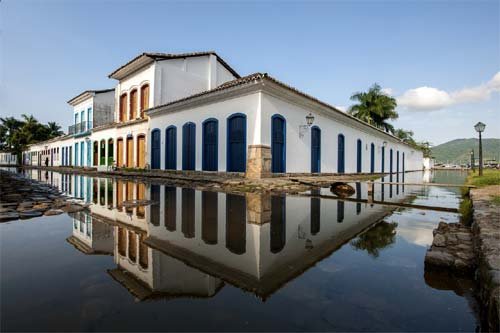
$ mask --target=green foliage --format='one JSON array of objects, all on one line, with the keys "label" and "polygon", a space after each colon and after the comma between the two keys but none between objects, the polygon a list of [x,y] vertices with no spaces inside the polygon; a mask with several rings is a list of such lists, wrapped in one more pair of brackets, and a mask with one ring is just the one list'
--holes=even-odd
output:
[{"label": "green foliage", "polygon": [[479,174],[477,170],[473,173],[474,172],[469,172],[469,174],[467,178],[467,184],[472,185],[479,187],[482,187],[490,185],[500,185],[500,170],[494,169],[484,169],[483,172],[483,176],[479,176]]},{"label": "green foliage", "polygon": [[352,247],[357,250],[364,250],[368,252],[368,254],[375,258],[379,256],[380,250],[389,246],[395,242],[396,228],[398,224],[394,222],[390,223],[383,221],[376,225],[360,235],[355,239],[350,242]]},{"label": "green foliage", "polygon": [[351,100],[358,102],[350,107],[348,112],[353,116],[367,123],[382,129],[388,132],[394,132],[394,127],[387,120],[393,120],[398,118],[398,114],[395,110],[397,105],[396,99],[383,93],[380,86],[376,83],[371,87],[369,88],[368,92],[357,92],[350,97]]},{"label": "green foliage", "polygon": [[500,205],[500,195],[495,195],[494,197],[493,195],[492,202],[496,205]]},{"label": "green foliage", "polygon": [[19,160],[22,151],[30,144],[51,139],[64,134],[61,130],[61,127],[54,122],[49,122],[47,125],[40,123],[31,115],[30,116],[23,114],[21,121],[13,117],[0,118],[0,150],[12,152],[17,154]]},{"label": "green foliage", "polygon": [[[455,163],[468,163],[471,159],[470,153],[473,149],[476,160],[479,156],[478,150],[479,142],[478,138],[472,138],[470,139],[456,139],[436,146],[432,148],[432,154],[438,163],[448,163],[446,162]],[[482,139],[483,157],[483,161],[491,160],[493,159],[498,161],[500,152],[500,139]]]},{"label": "green foliage", "polygon": [[473,216],[473,206],[472,201],[467,192],[467,195],[464,195],[462,201],[460,202],[459,209],[459,213],[461,214],[460,219],[461,223],[465,225],[470,225],[472,224]]}]

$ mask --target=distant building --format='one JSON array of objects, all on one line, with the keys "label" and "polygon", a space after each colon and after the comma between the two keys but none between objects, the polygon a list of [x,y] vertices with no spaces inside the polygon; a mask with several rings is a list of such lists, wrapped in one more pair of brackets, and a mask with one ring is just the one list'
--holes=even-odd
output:
[{"label": "distant building", "polygon": [[13,153],[0,151],[0,165],[17,165],[17,155]]},{"label": "distant building", "polygon": [[107,168],[113,165],[118,167],[229,172],[244,172],[248,177],[257,178],[286,173],[373,173],[380,172],[399,173],[423,168],[422,152],[406,144],[394,136],[357,119],[264,73],[256,73],[242,77],[214,52],[200,52],[183,54],[143,53],[111,73],[109,77],[119,81],[114,89],[86,91],[67,102],[73,107],[73,123],[67,136],[28,147],[23,159],[24,163],[34,165],[92,167]]}]

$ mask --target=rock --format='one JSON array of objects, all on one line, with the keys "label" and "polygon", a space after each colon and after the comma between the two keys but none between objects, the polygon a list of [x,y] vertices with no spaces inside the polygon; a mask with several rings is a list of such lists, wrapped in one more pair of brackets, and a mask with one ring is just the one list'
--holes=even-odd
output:
[{"label": "rock", "polygon": [[15,220],[19,218],[19,214],[17,212],[13,211],[9,212],[6,212],[0,213],[0,222],[4,222],[12,220]]},{"label": "rock", "polygon": [[61,210],[67,213],[72,213],[76,212],[81,211],[85,208],[84,207],[79,205],[73,204],[67,204],[66,206],[62,207],[61,206]]},{"label": "rock", "polygon": [[4,207],[0,208],[0,214],[4,213],[13,212],[14,210],[10,208],[2,208]]},{"label": "rock", "polygon": [[353,187],[346,183],[340,182],[336,182],[331,185],[330,190],[333,193],[340,197],[347,197],[351,196],[355,193],[355,189]]},{"label": "rock", "polygon": [[42,212],[41,212],[37,210],[24,210],[26,211],[19,212],[19,218],[24,219],[25,219],[42,216]]},{"label": "rock", "polygon": [[429,251],[426,253],[425,262],[427,263],[436,266],[444,266],[449,267],[454,265],[455,259],[452,255],[446,252],[440,251]]},{"label": "rock", "polygon": [[446,239],[443,235],[438,233],[434,237],[433,245],[437,247],[444,247],[446,244]]},{"label": "rock", "polygon": [[34,203],[35,202],[29,201],[24,201],[18,204],[20,205],[17,207],[32,207]]},{"label": "rock", "polygon": [[44,214],[46,216],[50,216],[63,214],[64,212],[63,210],[59,209],[51,209],[47,210]]},{"label": "rock", "polygon": [[49,205],[46,203],[41,203],[34,205],[32,208],[36,210],[45,210],[49,209]]}]

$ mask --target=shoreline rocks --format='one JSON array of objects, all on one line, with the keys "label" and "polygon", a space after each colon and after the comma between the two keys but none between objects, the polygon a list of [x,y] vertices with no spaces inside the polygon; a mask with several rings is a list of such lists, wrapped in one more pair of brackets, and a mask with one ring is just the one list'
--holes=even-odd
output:
[{"label": "shoreline rocks", "polygon": [[430,266],[441,267],[445,267],[450,269],[457,273],[467,274],[473,272],[476,266],[476,262],[473,249],[472,234],[470,228],[460,223],[450,223],[440,222],[437,229],[433,230],[434,238],[431,248],[427,251],[425,259],[425,264]]},{"label": "shoreline rocks", "polygon": [[0,223],[5,222],[22,219],[28,219],[36,217],[58,215],[66,212],[70,213],[80,211],[86,208],[85,205],[68,197],[55,188],[49,185],[40,182],[25,178],[21,175],[0,170]]}]

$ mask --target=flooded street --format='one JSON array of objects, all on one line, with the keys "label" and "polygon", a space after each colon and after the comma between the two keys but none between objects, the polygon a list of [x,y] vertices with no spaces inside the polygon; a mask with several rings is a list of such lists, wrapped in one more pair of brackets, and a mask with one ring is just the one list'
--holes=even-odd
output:
[{"label": "flooded street", "polygon": [[[90,205],[88,211],[0,223],[1,305],[1,331],[8,331],[208,331],[212,330],[249,331],[474,331],[478,324],[473,310],[472,283],[453,279],[446,280],[446,272],[425,272],[424,259],[427,247],[432,244],[432,232],[439,222],[458,222],[459,214],[455,213],[394,207],[316,197],[225,194],[163,185],[32,170],[27,170],[25,176],[50,184]],[[447,187],[375,184],[376,201],[404,202],[421,205],[458,208],[460,197],[460,187]],[[463,183],[467,174],[455,171],[436,171],[432,174],[407,173],[405,182]],[[366,184],[353,184],[357,191],[353,198],[366,199]],[[150,200],[151,205],[137,206],[137,200]],[[320,194],[331,195],[329,189],[322,189]]]}]

